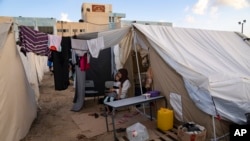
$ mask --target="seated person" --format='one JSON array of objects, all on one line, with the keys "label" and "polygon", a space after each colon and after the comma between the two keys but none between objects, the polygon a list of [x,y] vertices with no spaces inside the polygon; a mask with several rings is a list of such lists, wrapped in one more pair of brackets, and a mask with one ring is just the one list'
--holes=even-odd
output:
[{"label": "seated person", "polygon": [[130,88],[131,84],[128,78],[128,74],[127,69],[121,68],[123,69],[119,69],[118,72],[118,76],[120,77],[121,87],[120,93],[118,94],[117,99],[117,100],[126,98],[127,96],[128,89]]},{"label": "seated person", "polygon": [[114,99],[117,99],[117,94],[119,94],[121,89],[120,90],[121,82],[119,81],[120,77],[118,76],[118,72],[115,76],[115,82],[113,83],[113,87],[111,88],[109,88],[107,96],[104,98],[104,103],[114,101]]},{"label": "seated person", "polygon": [[[131,85],[129,80],[128,78],[128,74],[127,69],[121,68],[123,69],[119,69],[117,74],[120,79],[119,78],[120,85],[120,89],[116,92],[118,92],[115,100],[123,99],[127,97],[127,93],[129,88],[130,88]],[[110,107],[108,108],[106,108],[108,113],[110,113],[111,109]]]}]

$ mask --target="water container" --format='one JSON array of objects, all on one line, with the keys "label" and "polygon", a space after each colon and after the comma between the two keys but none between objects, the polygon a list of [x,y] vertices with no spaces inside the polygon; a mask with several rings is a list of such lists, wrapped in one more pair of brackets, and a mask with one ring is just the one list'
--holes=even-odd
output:
[{"label": "water container", "polygon": [[165,108],[161,108],[158,110],[157,117],[157,127],[162,130],[165,131],[173,128],[173,110],[172,110]]}]

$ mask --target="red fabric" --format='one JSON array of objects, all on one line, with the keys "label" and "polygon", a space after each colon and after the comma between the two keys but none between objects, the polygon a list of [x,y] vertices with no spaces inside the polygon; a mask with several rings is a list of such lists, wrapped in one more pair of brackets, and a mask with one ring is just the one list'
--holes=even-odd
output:
[{"label": "red fabric", "polygon": [[85,71],[89,69],[90,67],[90,65],[87,58],[87,54],[84,54],[84,56],[80,57],[80,67],[81,71]]},{"label": "red fabric", "polygon": [[53,51],[57,51],[57,48],[54,46],[50,46],[50,50]]}]

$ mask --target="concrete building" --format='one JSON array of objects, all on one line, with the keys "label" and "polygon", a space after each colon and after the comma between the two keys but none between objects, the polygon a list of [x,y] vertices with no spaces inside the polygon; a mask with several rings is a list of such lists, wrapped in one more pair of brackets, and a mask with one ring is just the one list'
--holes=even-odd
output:
[{"label": "concrete building", "polygon": [[23,17],[19,16],[21,17],[13,17],[14,21],[16,24],[17,25],[22,25],[30,27],[33,29],[35,29],[42,32],[50,34],[56,34],[56,19],[54,18],[43,18],[27,17]]},{"label": "concrete building", "polygon": [[169,22],[163,22],[149,21],[144,21],[130,20],[121,20],[121,27],[129,26],[133,23],[137,23],[147,25],[156,25],[171,26],[172,28],[173,24]]},{"label": "concrete building", "polygon": [[16,24],[15,29],[16,32],[17,30],[17,25],[22,25],[27,26],[45,33],[58,35],[65,36],[70,36],[91,32],[96,32],[109,30],[131,25],[131,23],[136,23],[152,25],[157,25],[172,26],[172,23],[166,22],[144,21],[143,21],[121,20],[127,16],[123,13],[113,13],[111,4],[107,4],[87,3],[83,3],[81,6],[81,16],[79,20],[79,21],[70,22],[57,20],[54,18],[44,18],[22,17],[13,17]]},{"label": "concrete building", "polygon": [[125,14],[121,13],[113,13],[112,9],[112,5],[110,4],[101,4],[87,3],[83,3],[82,6],[81,10],[82,20],[87,23],[90,23],[100,25],[104,25],[108,26],[108,29],[113,29],[118,28],[120,27],[121,19],[124,18],[125,18]]},{"label": "concrete building", "polygon": [[20,17],[22,16],[16,17],[8,17],[0,16],[0,20],[3,19],[10,18],[8,19],[13,19],[14,24],[14,28],[16,40],[18,40],[18,34],[19,36],[18,30],[18,26],[22,25],[25,26],[29,27],[33,29],[35,29],[42,32],[50,34],[55,34],[57,33],[56,26],[56,19],[54,18],[43,18],[27,17]]},{"label": "concrete building", "polygon": [[121,18],[125,18],[125,14],[119,13],[112,13],[112,5],[110,4],[99,4],[87,3],[83,3],[81,7],[81,13],[82,17],[81,18],[78,22],[57,21],[56,28],[57,26],[57,35],[68,36],[78,35],[79,34],[91,32],[105,31],[106,30],[120,28],[121,26]]}]

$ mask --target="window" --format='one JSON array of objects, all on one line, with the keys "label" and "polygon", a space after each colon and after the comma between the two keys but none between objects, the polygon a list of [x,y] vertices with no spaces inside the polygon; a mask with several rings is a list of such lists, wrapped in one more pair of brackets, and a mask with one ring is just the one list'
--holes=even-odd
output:
[{"label": "window", "polygon": [[109,22],[111,22],[111,17],[109,17]]},{"label": "window", "polygon": [[80,32],[85,32],[85,29],[80,29]]},{"label": "window", "polygon": [[109,21],[110,23],[114,22],[114,17],[109,17]]},{"label": "window", "polygon": [[90,8],[87,8],[86,11],[89,12],[90,12]]},{"label": "window", "polygon": [[[57,29],[57,32],[69,32],[69,29]],[[73,28],[73,30],[74,30],[74,29]]]},{"label": "window", "polygon": [[66,29],[63,29],[63,32],[66,32]]},{"label": "window", "polygon": [[45,33],[49,34],[53,34],[54,32],[53,31],[53,27],[49,26],[39,26],[38,29],[39,31]]}]

